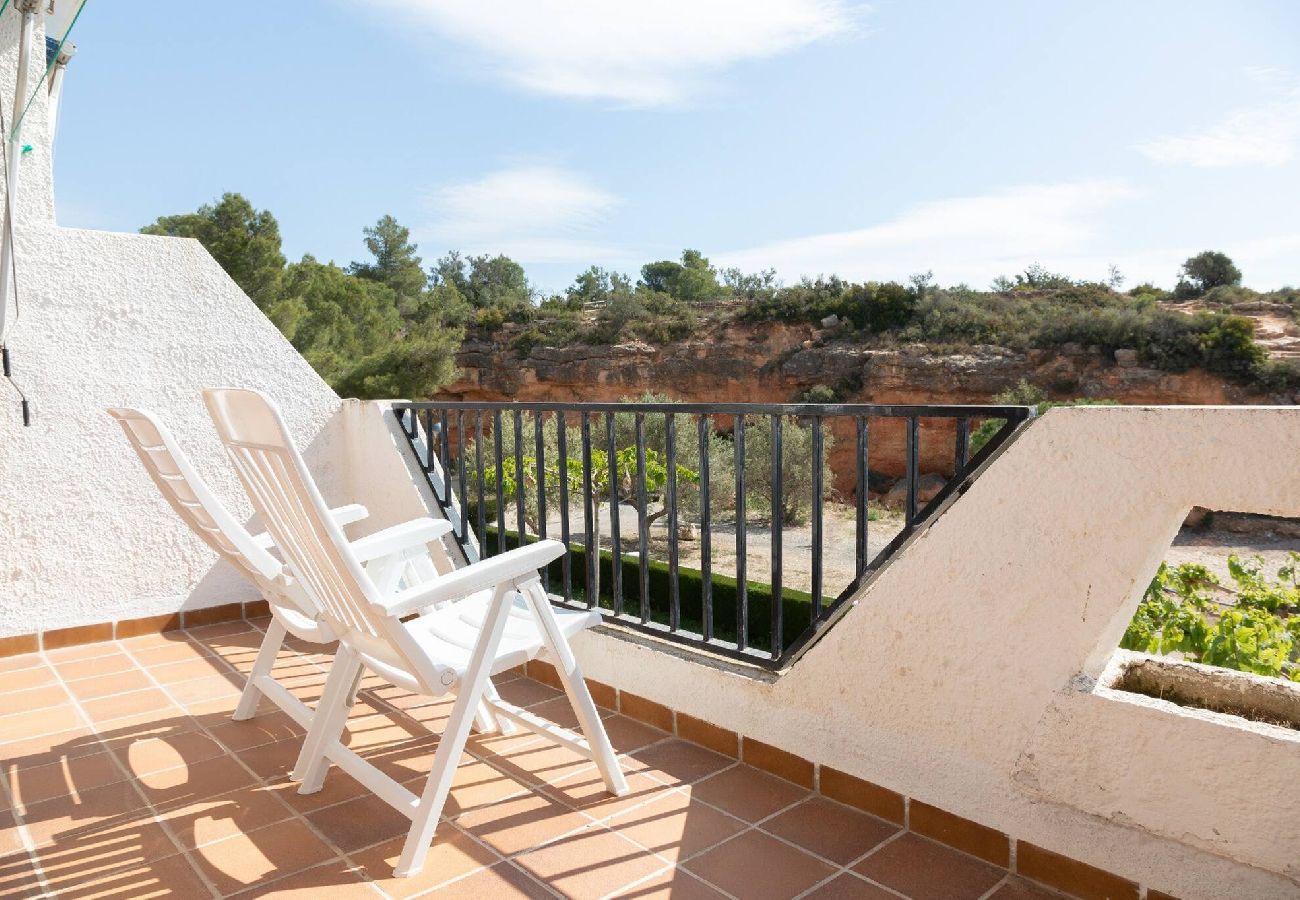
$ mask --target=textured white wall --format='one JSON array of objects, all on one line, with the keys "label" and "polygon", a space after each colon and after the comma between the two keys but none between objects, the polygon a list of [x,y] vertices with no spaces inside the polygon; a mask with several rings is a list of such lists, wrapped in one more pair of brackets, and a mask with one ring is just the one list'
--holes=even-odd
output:
[{"label": "textured white wall", "polygon": [[17,377],[37,410],[33,428],[22,428],[17,404],[5,393],[0,416],[0,635],[164,613],[256,597],[247,584],[191,535],[158,494],[114,422],[102,411],[110,405],[146,407],[162,416],[219,495],[244,517],[250,509],[223,455],[200,399],[201,388],[222,385],[256,387],[277,398],[333,503],[345,500],[340,425],[329,425],[340,401],[196,241],[51,228],[21,230],[18,262],[23,314],[9,336]]}]

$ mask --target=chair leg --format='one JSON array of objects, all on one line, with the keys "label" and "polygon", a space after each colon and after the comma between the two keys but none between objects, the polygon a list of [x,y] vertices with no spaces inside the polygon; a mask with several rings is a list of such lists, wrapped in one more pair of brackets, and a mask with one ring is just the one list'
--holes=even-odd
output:
[{"label": "chair leg", "polygon": [[345,702],[349,711],[355,705],[365,672],[364,667],[358,666],[357,671],[347,693]]},{"label": "chair leg", "polygon": [[539,582],[534,581],[524,592],[542,633],[543,638],[584,736],[592,750],[593,757],[610,793],[616,796],[625,796],[629,788],[605,729],[568,642],[559,628],[549,601]]},{"label": "chair leg", "polygon": [[431,770],[394,874],[399,878],[414,875],[421,871],[467,740],[475,709],[480,705],[491,667],[509,616],[508,584],[497,588],[467,670],[459,686],[450,718],[438,744]]},{"label": "chair leg", "polygon": [[298,793],[309,794],[320,790],[329,764],[325,751],[329,743],[341,736],[350,709],[346,703],[346,694],[356,679],[361,663],[355,653],[341,644],[336,655],[291,777],[301,782]]},{"label": "chair leg", "polygon": [[245,686],[242,692],[240,700],[232,716],[237,721],[247,720],[255,715],[262,695],[261,689],[257,683],[260,677],[270,674],[287,632],[284,626],[277,619],[272,618]]}]

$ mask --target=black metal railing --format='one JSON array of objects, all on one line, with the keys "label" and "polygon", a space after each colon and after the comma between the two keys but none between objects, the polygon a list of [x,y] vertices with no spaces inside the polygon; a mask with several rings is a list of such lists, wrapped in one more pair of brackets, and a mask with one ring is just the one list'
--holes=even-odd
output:
[{"label": "black metal railing", "polygon": [[[607,618],[676,641],[776,669],[789,664],[823,632],[853,593],[956,497],[1034,414],[1032,408],[1016,406],[925,406],[846,404],[492,403],[438,402],[396,403],[392,407],[468,562],[529,542],[554,536],[570,550],[543,574],[556,604],[602,609]],[[878,467],[901,475],[902,501],[890,539],[872,555],[869,538],[881,505],[868,503]],[[805,587],[794,588],[786,531],[808,525]],[[750,536],[768,531],[766,580],[752,578]],[[832,567],[827,565],[831,525],[852,516],[852,541],[830,547]],[[922,467],[951,477],[931,497],[922,496]],[[629,546],[622,521],[629,506],[635,517],[636,542]],[[698,541],[698,560],[683,565],[682,540]],[[829,458],[837,441],[846,441],[835,471]],[[825,597],[831,567],[842,581]],[[652,542],[651,533],[663,521],[662,539]]]}]

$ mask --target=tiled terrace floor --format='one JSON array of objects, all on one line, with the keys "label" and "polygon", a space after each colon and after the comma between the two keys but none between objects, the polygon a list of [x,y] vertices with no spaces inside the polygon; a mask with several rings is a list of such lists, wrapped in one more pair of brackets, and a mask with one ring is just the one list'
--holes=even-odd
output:
[{"label": "tiled terrace floor", "polygon": [[[476,737],[463,761],[424,872],[411,880],[391,878],[407,821],[334,768],[320,794],[302,798],[288,779],[302,732],[267,701],[254,720],[237,724],[229,719],[266,622],[237,622],[0,660],[0,896],[125,897],[292,894],[305,897],[406,896],[435,891],[440,897],[649,897],[988,898],[1023,900],[1058,896],[977,860],[615,713],[606,715],[608,730],[629,776],[630,796],[610,799],[590,762],[535,737]],[[410,777],[418,793],[449,706],[377,683],[364,690],[349,722],[350,745],[392,775]],[[304,700],[316,700],[330,658],[314,646],[283,651],[276,675]],[[497,679],[505,698],[565,721],[568,702],[544,684],[515,675]]]}]

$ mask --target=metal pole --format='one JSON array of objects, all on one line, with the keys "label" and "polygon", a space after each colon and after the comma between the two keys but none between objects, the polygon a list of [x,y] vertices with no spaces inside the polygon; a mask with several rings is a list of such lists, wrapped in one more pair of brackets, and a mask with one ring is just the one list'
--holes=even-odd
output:
[{"label": "metal pole", "polygon": [[10,300],[15,288],[13,281],[14,233],[14,217],[17,206],[20,160],[22,150],[21,120],[28,83],[35,21],[39,0],[21,0],[16,6],[22,13],[13,115],[9,122],[12,132],[4,137],[8,142],[5,179],[6,199],[5,227],[0,242],[0,343],[7,330],[7,313]]}]

